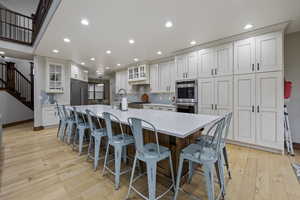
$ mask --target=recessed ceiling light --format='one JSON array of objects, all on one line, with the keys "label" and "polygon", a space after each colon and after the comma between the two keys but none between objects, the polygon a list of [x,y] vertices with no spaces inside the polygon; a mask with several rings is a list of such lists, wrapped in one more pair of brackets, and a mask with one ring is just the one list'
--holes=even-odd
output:
[{"label": "recessed ceiling light", "polygon": [[140,60],[138,58],[134,58],[134,61],[137,62]]},{"label": "recessed ceiling light", "polygon": [[83,71],[86,73],[88,73],[88,71],[86,70]]},{"label": "recessed ceiling light", "polygon": [[244,29],[247,30],[252,28],[254,26],[252,24],[248,24],[244,26]]},{"label": "recessed ceiling light", "polygon": [[95,61],[95,58],[93,57],[89,59],[92,61]]},{"label": "recessed ceiling light", "polygon": [[128,41],[130,44],[134,44],[136,42],[132,39],[128,39],[130,40]]},{"label": "recessed ceiling light", "polygon": [[0,54],[3,55],[6,53],[4,51],[0,51]]},{"label": "recessed ceiling light", "polygon": [[89,21],[86,19],[82,19],[81,22],[81,24],[86,26],[89,25]]},{"label": "recessed ceiling light", "polygon": [[107,54],[111,54],[111,50],[107,50],[106,52]]},{"label": "recessed ceiling light", "polygon": [[191,45],[195,45],[196,43],[195,39],[194,41],[193,39],[190,43]]},{"label": "recessed ceiling light", "polygon": [[81,65],[85,65],[85,63],[83,62],[81,62]]},{"label": "recessed ceiling light", "polygon": [[72,41],[68,38],[64,38],[64,42],[69,43]]},{"label": "recessed ceiling light", "polygon": [[174,24],[170,21],[167,21],[165,24],[166,29],[167,28],[171,28],[173,25]]},{"label": "recessed ceiling light", "polygon": [[106,70],[107,68],[107,70],[111,68],[109,67],[105,67]]},{"label": "recessed ceiling light", "polygon": [[54,53],[59,53],[59,50],[55,49],[51,51]]},{"label": "recessed ceiling light", "polygon": [[97,72],[98,76],[99,75],[103,74],[101,72]]},{"label": "recessed ceiling light", "polygon": [[121,66],[121,64],[117,64],[117,66]]},{"label": "recessed ceiling light", "polygon": [[157,52],[158,55],[162,55],[162,52],[160,51]]}]

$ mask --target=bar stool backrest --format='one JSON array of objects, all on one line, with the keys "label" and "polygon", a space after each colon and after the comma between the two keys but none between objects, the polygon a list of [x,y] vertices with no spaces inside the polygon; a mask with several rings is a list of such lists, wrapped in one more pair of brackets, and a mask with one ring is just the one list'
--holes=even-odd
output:
[{"label": "bar stool backrest", "polygon": [[124,134],[121,122],[119,118],[113,114],[112,113],[104,112],[102,114],[105,121],[106,129],[109,140],[113,141],[113,137],[114,135],[112,129],[112,121],[114,121],[118,123],[120,128],[123,139],[124,142]]},{"label": "bar stool backrest", "polygon": [[157,149],[157,151],[160,155],[160,150],[158,137],[157,130],[153,124],[142,119],[136,118],[128,118],[128,124],[129,124],[132,131],[133,135],[135,139],[135,143],[136,147],[138,153],[143,153],[144,147],[143,128],[143,123],[150,129],[155,133]]},{"label": "bar stool backrest", "polygon": [[213,135],[212,141],[210,142],[210,146],[218,153],[220,153],[221,147],[220,149],[222,137],[224,132],[225,122],[225,117],[223,117],[220,119],[212,125],[212,127],[210,128],[208,133],[210,133],[210,131],[214,131],[212,135]]},{"label": "bar stool backrest", "polygon": [[225,129],[224,142],[227,138],[229,133],[229,130],[232,118],[232,112],[231,112],[227,114],[226,113],[225,120],[225,128],[224,131]]},{"label": "bar stool backrest", "polygon": [[85,126],[87,125],[84,114],[83,113],[78,111],[76,107],[73,107],[73,111],[75,116],[76,125],[78,126],[80,123],[83,123],[84,127]]},{"label": "bar stool backrest", "polygon": [[89,125],[92,131],[94,131],[96,128],[95,124],[93,122],[92,117],[96,118],[97,122],[99,128],[102,129],[102,125],[101,125],[99,117],[94,113],[90,110],[88,109],[86,109],[87,117]]}]

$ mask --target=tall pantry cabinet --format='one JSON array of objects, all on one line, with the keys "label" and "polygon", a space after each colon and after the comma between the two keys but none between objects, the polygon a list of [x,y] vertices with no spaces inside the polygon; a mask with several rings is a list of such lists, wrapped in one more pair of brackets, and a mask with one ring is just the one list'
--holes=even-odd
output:
[{"label": "tall pantry cabinet", "polygon": [[278,32],[263,35],[234,42],[234,130],[235,140],[244,143],[256,145],[260,147],[283,151],[284,145],[283,132],[283,107],[284,103],[283,94],[283,33]]}]

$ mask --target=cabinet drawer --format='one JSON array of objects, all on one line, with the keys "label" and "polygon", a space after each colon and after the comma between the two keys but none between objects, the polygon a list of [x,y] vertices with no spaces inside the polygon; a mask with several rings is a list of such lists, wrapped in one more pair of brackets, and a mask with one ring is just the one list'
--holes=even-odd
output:
[{"label": "cabinet drawer", "polygon": [[56,111],[53,107],[53,109],[49,108],[45,108],[44,110],[43,108],[43,125],[45,126],[49,126],[58,124],[59,122],[58,116],[56,116]]}]

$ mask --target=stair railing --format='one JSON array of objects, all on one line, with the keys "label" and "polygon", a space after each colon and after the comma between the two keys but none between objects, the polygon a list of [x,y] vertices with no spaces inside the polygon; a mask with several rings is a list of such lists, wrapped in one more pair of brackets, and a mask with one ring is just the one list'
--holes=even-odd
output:
[{"label": "stair railing", "polygon": [[33,83],[27,78],[17,69],[15,68],[14,63],[9,62],[7,63],[1,63],[0,66],[0,88],[5,89],[24,104],[33,109]]}]

